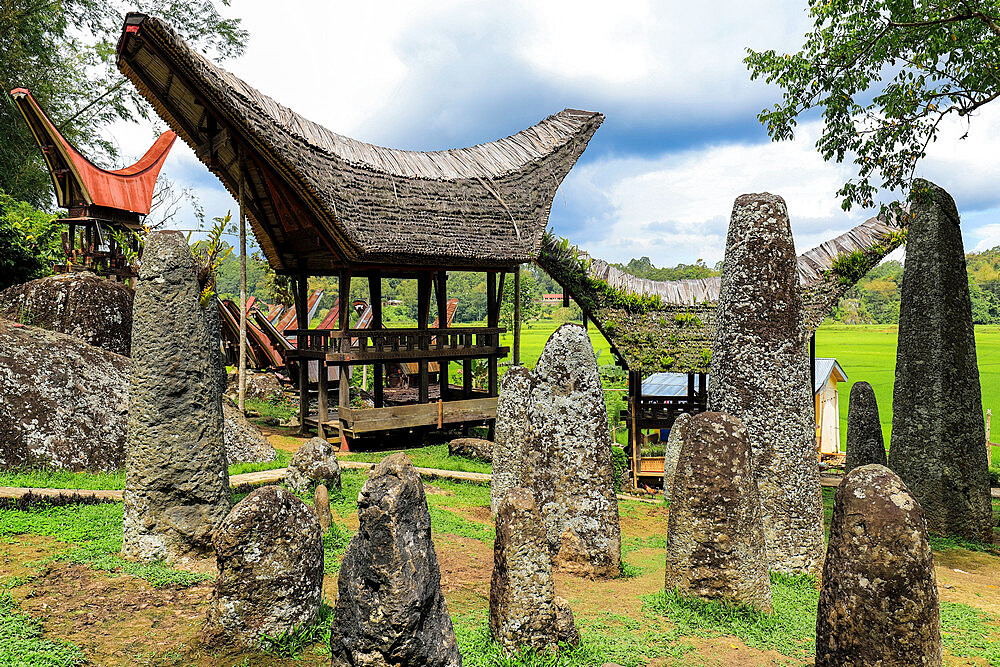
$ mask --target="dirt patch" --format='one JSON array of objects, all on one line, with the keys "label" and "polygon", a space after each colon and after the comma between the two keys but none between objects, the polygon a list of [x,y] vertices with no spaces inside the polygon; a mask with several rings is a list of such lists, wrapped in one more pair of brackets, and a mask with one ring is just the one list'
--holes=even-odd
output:
[{"label": "dirt patch", "polygon": [[36,562],[46,559],[57,552],[66,549],[67,544],[48,536],[25,534],[10,538],[11,542],[0,542],[0,581],[8,580],[12,583],[43,574],[46,568]]},{"label": "dirt patch", "polygon": [[716,667],[733,667],[783,665],[802,665],[801,660],[791,658],[775,651],[764,651],[746,646],[739,638],[731,636],[724,636],[715,638],[685,637],[681,639],[683,643],[694,647],[693,651],[680,658],[669,658],[665,660],[655,660],[650,662],[650,667],[657,665],[688,665],[695,664]]},{"label": "dirt patch", "polygon": [[441,572],[442,591],[447,595],[464,590],[488,599],[494,557],[492,549],[479,540],[447,534],[437,534],[434,539],[436,552]]},{"label": "dirt patch", "polygon": [[669,513],[669,508],[662,505],[650,505],[634,509],[620,518],[621,534],[633,537],[649,537],[658,535],[666,537],[667,519]]},{"label": "dirt patch", "polygon": [[423,484],[423,489],[427,495],[453,496],[455,495],[453,491],[441,488],[433,485]]},{"label": "dirt patch", "polygon": [[295,453],[303,443],[310,438],[293,435],[290,429],[274,427],[265,425],[257,424],[258,427],[272,445],[277,449],[291,453]]},{"label": "dirt patch", "polygon": [[466,506],[456,507],[443,505],[440,507],[472,521],[483,524],[492,525],[494,521],[489,507],[475,506]]},{"label": "dirt patch", "polygon": [[947,602],[961,602],[996,615],[1000,615],[1000,557],[978,552],[973,552],[962,549],[934,552],[934,559],[940,599]]}]

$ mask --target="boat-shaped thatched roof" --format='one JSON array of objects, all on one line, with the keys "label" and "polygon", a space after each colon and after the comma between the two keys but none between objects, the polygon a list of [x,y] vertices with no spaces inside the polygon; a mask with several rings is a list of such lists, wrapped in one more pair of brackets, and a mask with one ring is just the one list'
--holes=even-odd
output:
[{"label": "boat-shaped thatched roof", "polygon": [[[536,262],[577,301],[610,343],[616,356],[629,369],[646,374],[660,372],[707,372],[710,365],[721,279],[717,277],[693,280],[655,281],[636,277],[548,235]],[[890,213],[867,220],[841,235],[798,256],[799,289],[802,299],[802,336],[809,336],[831,312],[841,297],[868,271],[905,240],[903,228]]]},{"label": "boat-shaped thatched roof", "polygon": [[328,273],[346,267],[403,266],[453,268],[501,268],[532,260],[538,255],[555,191],[604,119],[600,113],[574,110],[561,111],[510,137],[468,148],[428,152],[388,149],[344,137],[293,112],[196,52],[164,22],[150,15],[129,13],[118,46],[118,66],[175,132],[185,140],[236,199],[244,182],[244,203],[257,238],[273,267],[282,272]]}]

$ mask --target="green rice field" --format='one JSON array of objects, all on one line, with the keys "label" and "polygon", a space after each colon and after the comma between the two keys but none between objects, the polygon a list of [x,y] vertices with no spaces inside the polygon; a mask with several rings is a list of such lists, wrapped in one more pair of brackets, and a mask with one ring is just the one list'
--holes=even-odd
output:
[{"label": "green rice field", "polygon": [[[897,327],[884,325],[822,326],[816,334],[816,353],[818,357],[835,357],[849,377],[848,382],[838,384],[840,405],[841,437],[842,449],[845,444],[850,389],[854,381],[868,381],[876,393],[883,430],[887,446],[890,438],[892,415],[892,398],[897,340]],[[1000,442],[1000,326],[976,326],[978,362],[984,409],[992,409],[995,415],[991,427],[991,442]],[[535,320],[522,330],[522,362],[529,367],[534,366],[548,337],[561,323],[550,320]],[[592,326],[590,334],[600,364],[614,364],[608,341]],[[996,465],[1000,465],[1000,448],[994,448],[992,461]],[[512,345],[512,337],[508,334],[505,338],[504,345]]]}]

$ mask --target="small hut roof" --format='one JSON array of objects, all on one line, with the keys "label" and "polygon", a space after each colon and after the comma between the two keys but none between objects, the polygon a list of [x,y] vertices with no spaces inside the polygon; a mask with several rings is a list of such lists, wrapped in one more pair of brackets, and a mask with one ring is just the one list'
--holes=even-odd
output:
[{"label": "small hut roof", "polygon": [[131,166],[116,170],[107,170],[95,165],[66,139],[26,88],[14,88],[11,95],[26,121],[42,152],[52,179],[58,205],[67,209],[74,206],[95,205],[142,215],[149,214],[156,180],[176,137],[173,131],[164,132],[140,159]]},{"label": "small hut roof", "polygon": [[315,274],[350,265],[436,266],[449,268],[506,267],[536,258],[555,192],[603,120],[599,113],[567,109],[510,137],[467,148],[425,152],[383,148],[342,136],[297,114],[197,53],[163,21],[143,14],[128,14],[118,48],[118,66],[236,198],[243,179],[245,203],[258,241],[274,268],[288,272],[304,268]]}]

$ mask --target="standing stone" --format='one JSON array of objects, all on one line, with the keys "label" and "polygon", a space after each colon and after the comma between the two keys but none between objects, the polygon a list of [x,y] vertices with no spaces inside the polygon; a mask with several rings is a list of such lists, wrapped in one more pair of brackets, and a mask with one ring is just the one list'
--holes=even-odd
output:
[{"label": "standing stone", "polygon": [[848,665],[881,665],[885,667],[935,666],[943,664],[939,604],[932,553],[929,546],[924,513],[901,479],[884,466],[871,464],[856,468],[847,475],[836,492],[828,549],[823,572],[817,618],[816,667]]},{"label": "standing stone", "polygon": [[982,455],[984,426],[981,392],[965,258],[958,212],[954,200],[940,187],[918,179],[911,194],[911,213],[901,296],[899,334],[893,402],[893,422],[889,463],[920,503],[930,532],[992,542],[991,505],[987,462]]},{"label": "standing stone", "polygon": [[315,490],[313,507],[320,524],[323,535],[328,531],[332,525],[332,516],[328,490],[325,485],[319,484]]},{"label": "standing stone", "polygon": [[723,413],[705,412],[691,418],[679,457],[667,527],[667,546],[665,588],[688,595],[746,605],[768,612],[772,610],[771,591],[762,522],[761,501],[751,465],[746,429],[738,419]]},{"label": "standing stone", "polygon": [[690,421],[691,415],[687,413],[681,413],[675,420],[670,429],[665,449],[663,488],[664,499],[669,502],[672,497],[672,488],[679,457]]},{"label": "standing stone", "polygon": [[334,665],[381,667],[404,665],[408,667],[449,667],[462,665],[447,605],[440,588],[440,572],[431,537],[431,521],[420,476],[404,454],[398,453],[384,459],[373,469],[358,497],[359,529],[346,550],[339,575],[337,601],[331,631],[331,649]]},{"label": "standing stone", "polygon": [[291,489],[300,492],[307,492],[318,484],[322,484],[341,490],[342,486],[339,462],[336,456],[336,449],[325,439],[318,437],[314,437],[301,445],[292,458],[287,468],[286,483]]},{"label": "standing stone", "polygon": [[882,430],[880,422],[875,394],[870,384],[866,382],[856,382],[851,389],[849,401],[847,436],[847,448],[845,466],[845,475],[857,467],[870,464],[886,465],[887,461]]},{"label": "standing stone", "polygon": [[491,491],[491,511],[495,516],[508,490],[519,486],[521,479],[523,456],[525,445],[529,438],[529,430],[531,391],[535,383],[535,379],[531,371],[521,366],[512,366],[502,379],[498,397],[492,464]]},{"label": "standing stone", "polygon": [[266,486],[252,492],[234,507],[215,533],[214,543],[219,573],[203,633],[204,643],[209,646],[228,644],[254,649],[264,635],[274,636],[313,623],[317,618],[322,598],[324,554],[319,522],[309,507],[286,489],[275,486]]},{"label": "standing stone", "polygon": [[199,299],[201,293],[193,256],[183,235],[176,231],[151,232],[146,242],[135,299],[133,323],[129,413],[126,440],[126,484],[124,494],[124,557],[147,561],[159,559],[175,562],[212,553],[212,533],[230,510],[231,504],[223,434],[222,390],[225,377],[220,374],[219,330],[210,328],[214,303],[203,309]]},{"label": "standing stone", "polygon": [[766,193],[740,196],[735,202],[727,239],[715,336],[711,353],[710,408],[737,417],[745,425],[762,505],[769,568],[778,572],[818,574],[822,563],[824,543],[822,501],[815,437],[815,410],[810,382],[808,339],[804,328],[795,250],[785,203],[780,197]]},{"label": "standing stone", "polygon": [[[511,655],[523,650],[548,651],[557,649],[560,641],[560,620],[556,603],[551,557],[544,527],[539,520],[538,508],[530,491],[523,488],[515,488],[508,491],[500,505],[496,516],[495,561],[490,590],[490,629],[492,637]],[[570,638],[575,629],[570,610],[567,624],[563,618],[563,635]]]},{"label": "standing stone", "polygon": [[591,341],[585,328],[574,324],[564,324],[550,336],[534,369],[536,381],[531,393],[530,409],[531,439],[527,442],[523,460],[522,483],[532,491],[541,511],[555,565],[561,570],[588,577],[617,577],[620,572],[620,530],[617,498],[614,488],[614,469],[612,461],[612,442],[603,390]]}]

